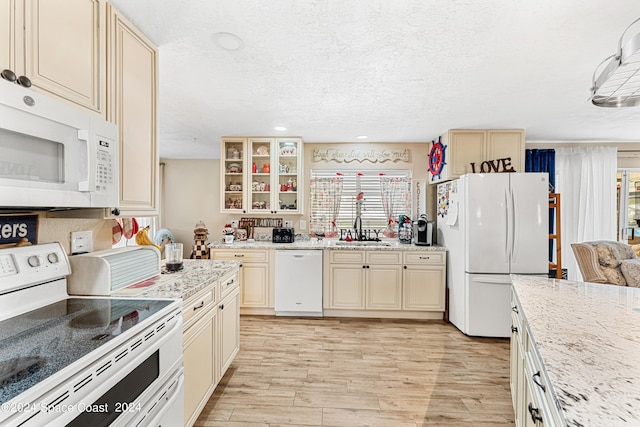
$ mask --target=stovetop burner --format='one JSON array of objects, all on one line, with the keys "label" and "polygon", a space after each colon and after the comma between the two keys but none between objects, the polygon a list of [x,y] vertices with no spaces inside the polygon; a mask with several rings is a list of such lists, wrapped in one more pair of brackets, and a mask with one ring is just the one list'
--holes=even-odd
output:
[{"label": "stovetop burner", "polygon": [[174,301],[168,300],[97,298],[69,298],[5,320],[0,323],[0,403],[6,402],[31,387],[128,331],[147,318],[160,311]]},{"label": "stovetop burner", "polygon": [[20,381],[32,375],[41,369],[46,363],[46,359],[39,356],[26,356],[22,357],[17,357],[6,360],[0,362],[0,387],[5,387]]}]

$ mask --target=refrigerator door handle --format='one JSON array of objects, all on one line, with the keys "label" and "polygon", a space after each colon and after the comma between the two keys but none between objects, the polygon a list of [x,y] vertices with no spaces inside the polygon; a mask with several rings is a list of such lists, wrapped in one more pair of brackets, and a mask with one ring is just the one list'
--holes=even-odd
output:
[{"label": "refrigerator door handle", "polygon": [[510,224],[509,201],[509,194],[506,188],[505,191],[504,197],[505,207],[505,219],[506,217],[505,226],[505,241],[504,248],[505,262],[509,263],[511,257],[510,248],[509,244],[511,240],[510,235]]},{"label": "refrigerator door handle", "polygon": [[511,261],[515,261],[517,257],[516,248],[517,250],[517,243],[516,245],[517,237],[516,232],[518,228],[516,223],[518,216],[516,209],[515,195],[512,188],[510,188],[511,202],[511,214],[512,212],[511,218],[512,224],[511,247]]}]

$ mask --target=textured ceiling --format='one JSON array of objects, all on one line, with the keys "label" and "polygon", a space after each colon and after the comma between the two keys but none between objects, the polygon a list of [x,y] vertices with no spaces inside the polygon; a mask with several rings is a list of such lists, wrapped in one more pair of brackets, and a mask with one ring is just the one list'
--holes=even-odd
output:
[{"label": "textured ceiling", "polygon": [[[152,0],[110,0],[114,5],[160,48],[159,127],[160,156],[164,158],[219,158],[219,137],[227,135],[299,135],[307,142],[356,142],[357,135],[367,135],[370,142],[425,142],[451,128],[525,128],[527,141],[640,141],[640,107],[613,109],[595,107],[589,102],[591,79],[596,66],[615,51],[623,30],[640,15],[640,3],[636,0],[490,0],[481,2],[469,0],[215,0],[164,1]],[[214,42],[213,33],[230,32],[241,38],[243,47],[234,51],[224,50]],[[274,130],[275,125],[288,127],[283,133]],[[631,36],[640,31],[639,24],[630,31]]]}]

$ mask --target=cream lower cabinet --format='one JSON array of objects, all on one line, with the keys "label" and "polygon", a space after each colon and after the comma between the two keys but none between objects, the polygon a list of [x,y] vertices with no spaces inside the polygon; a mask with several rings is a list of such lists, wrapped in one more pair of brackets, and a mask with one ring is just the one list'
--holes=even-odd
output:
[{"label": "cream lower cabinet", "polygon": [[239,287],[240,281],[238,272],[231,272],[184,302],[183,309],[184,338],[183,343],[184,387],[184,426],[193,425],[218,384],[226,372],[239,350]]},{"label": "cream lower cabinet", "polygon": [[516,425],[518,427],[528,427],[557,426],[566,425],[560,409],[553,396],[550,383],[544,369],[543,364],[528,330],[526,321],[516,297],[512,289],[512,322],[510,368],[510,382]]},{"label": "cream lower cabinet", "polygon": [[212,259],[217,259],[240,260],[243,264],[240,270],[240,298],[239,296],[241,314],[275,314],[274,307],[274,289],[273,270],[271,266],[272,254],[270,250],[240,250],[231,248],[227,249],[216,249],[210,251]]},{"label": "cream lower cabinet", "polygon": [[104,114],[106,86],[105,82],[106,62],[105,2],[100,0],[78,0],[61,2],[40,0],[4,0],[0,6],[0,70],[9,69],[19,76],[27,77],[32,83],[32,89],[51,95],[101,114]]},{"label": "cream lower cabinet", "polygon": [[240,292],[239,279],[238,274],[233,275],[222,279],[220,283],[220,296],[221,300],[218,306],[218,334],[219,338],[218,367],[218,378],[223,377],[240,348],[240,326],[239,319],[240,311],[239,296]]},{"label": "cream lower cabinet", "polygon": [[408,251],[404,252],[403,281],[403,297],[402,308],[406,310],[422,310],[445,311],[445,291],[446,275],[445,252],[428,252]]},{"label": "cream lower cabinet", "polygon": [[[445,304],[445,273],[446,269],[444,252],[369,250],[330,250],[325,267],[325,274],[324,307],[325,315],[423,318],[442,318]],[[419,254],[424,254],[421,260]]]},{"label": "cream lower cabinet", "polygon": [[183,352],[184,378],[184,395],[185,409],[184,424],[188,426],[193,425],[204,406],[214,390],[219,378],[218,371],[217,342],[218,336],[216,332],[217,326],[217,314],[218,310],[216,300],[217,283],[184,302],[183,306],[184,337]]},{"label": "cream lower cabinet", "polygon": [[525,402],[525,384],[524,380],[525,376],[524,370],[525,368],[524,361],[525,354],[524,343],[526,340],[526,334],[517,304],[512,297],[512,311],[511,315],[512,321],[510,343],[510,385],[516,425],[520,426],[524,425],[525,409],[524,400]]},{"label": "cream lower cabinet", "polygon": [[325,304],[325,308],[348,309],[371,309],[378,310],[399,309],[401,305],[401,265],[393,265],[393,261],[399,262],[402,253],[388,252],[346,251],[330,251],[330,272],[329,299]]}]

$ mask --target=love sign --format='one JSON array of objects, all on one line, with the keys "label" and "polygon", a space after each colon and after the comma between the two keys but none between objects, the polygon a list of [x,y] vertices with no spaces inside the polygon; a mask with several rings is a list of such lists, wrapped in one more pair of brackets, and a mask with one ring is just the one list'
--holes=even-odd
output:
[{"label": "love sign", "polygon": [[515,170],[511,164],[511,157],[493,160],[489,160],[481,162],[478,168],[480,170],[476,170],[476,165],[474,161],[470,163],[472,169],[472,173],[482,173],[515,172]]}]

